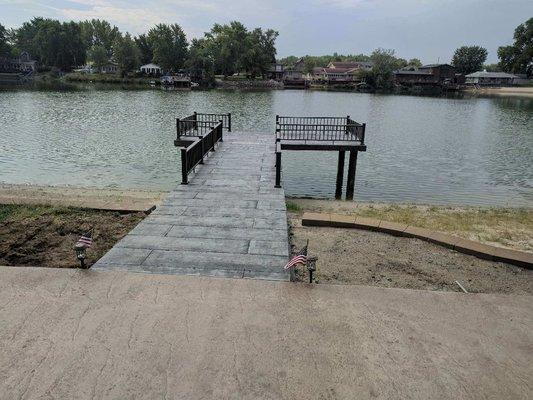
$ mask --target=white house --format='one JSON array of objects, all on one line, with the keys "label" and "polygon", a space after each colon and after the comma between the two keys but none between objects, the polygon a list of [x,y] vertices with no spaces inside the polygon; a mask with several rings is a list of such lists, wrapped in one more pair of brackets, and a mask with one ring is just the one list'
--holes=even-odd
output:
[{"label": "white house", "polygon": [[163,73],[162,68],[155,64],[151,63],[150,63],[140,67],[140,71],[147,74],[152,74],[159,75]]},{"label": "white house", "polygon": [[514,75],[502,72],[495,72],[479,71],[465,76],[467,84],[479,85],[498,86],[503,86],[513,84],[517,77]]}]

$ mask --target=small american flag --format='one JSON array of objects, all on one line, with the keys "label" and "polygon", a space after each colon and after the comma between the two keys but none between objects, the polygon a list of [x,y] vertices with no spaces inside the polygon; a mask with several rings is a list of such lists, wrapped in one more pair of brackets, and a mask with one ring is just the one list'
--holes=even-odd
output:
[{"label": "small american flag", "polygon": [[284,269],[287,270],[299,264],[303,264],[307,263],[308,241],[307,244],[285,265]]},{"label": "small american flag", "polygon": [[78,239],[77,244],[81,244],[86,246],[87,247],[91,247],[92,245],[92,241],[91,232],[87,232],[89,233],[84,234]]}]

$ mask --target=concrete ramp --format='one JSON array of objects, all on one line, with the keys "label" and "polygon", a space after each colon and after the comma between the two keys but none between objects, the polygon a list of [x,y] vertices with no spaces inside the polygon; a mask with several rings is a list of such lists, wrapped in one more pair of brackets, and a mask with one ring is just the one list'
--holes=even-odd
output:
[{"label": "concrete ramp", "polygon": [[139,224],[92,267],[93,269],[116,270],[166,274],[184,274],[277,280],[289,280],[289,275],[282,269],[288,258],[288,234],[284,190],[275,188],[274,141],[270,134],[226,134],[224,141],[191,178],[189,185],[181,185],[169,194],[160,207]]}]

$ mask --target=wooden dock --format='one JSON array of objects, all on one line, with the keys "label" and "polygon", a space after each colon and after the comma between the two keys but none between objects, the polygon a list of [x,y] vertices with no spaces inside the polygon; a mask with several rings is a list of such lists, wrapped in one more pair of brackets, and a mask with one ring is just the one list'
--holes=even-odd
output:
[{"label": "wooden dock", "polygon": [[160,206],[120,241],[91,268],[99,270],[121,270],[150,273],[200,275],[238,278],[250,278],[274,280],[289,280],[289,274],[282,269],[288,259],[289,250],[284,189],[275,187],[275,143],[271,134],[234,133],[224,135],[223,140],[197,170],[186,185],[181,185],[171,192]]}]

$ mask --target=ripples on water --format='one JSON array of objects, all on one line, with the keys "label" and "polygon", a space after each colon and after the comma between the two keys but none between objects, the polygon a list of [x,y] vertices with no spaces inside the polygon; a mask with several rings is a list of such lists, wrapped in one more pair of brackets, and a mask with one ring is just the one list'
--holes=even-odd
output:
[{"label": "ripples on water", "polygon": [[[193,111],[232,112],[234,131],[259,131],[273,136],[275,115],[349,115],[356,120],[367,123],[367,152],[359,155],[356,184],[356,200],[511,206],[533,206],[533,100],[517,98],[441,98],[310,91],[181,91],[167,92],[159,90],[86,90],[69,91],[0,91],[0,182],[156,189],[170,189],[179,183],[179,153],[172,143],[175,133],[175,117],[189,114]],[[330,198],[335,192],[336,153],[303,152],[285,152],[283,158],[284,173],[283,182],[287,195]]]}]

